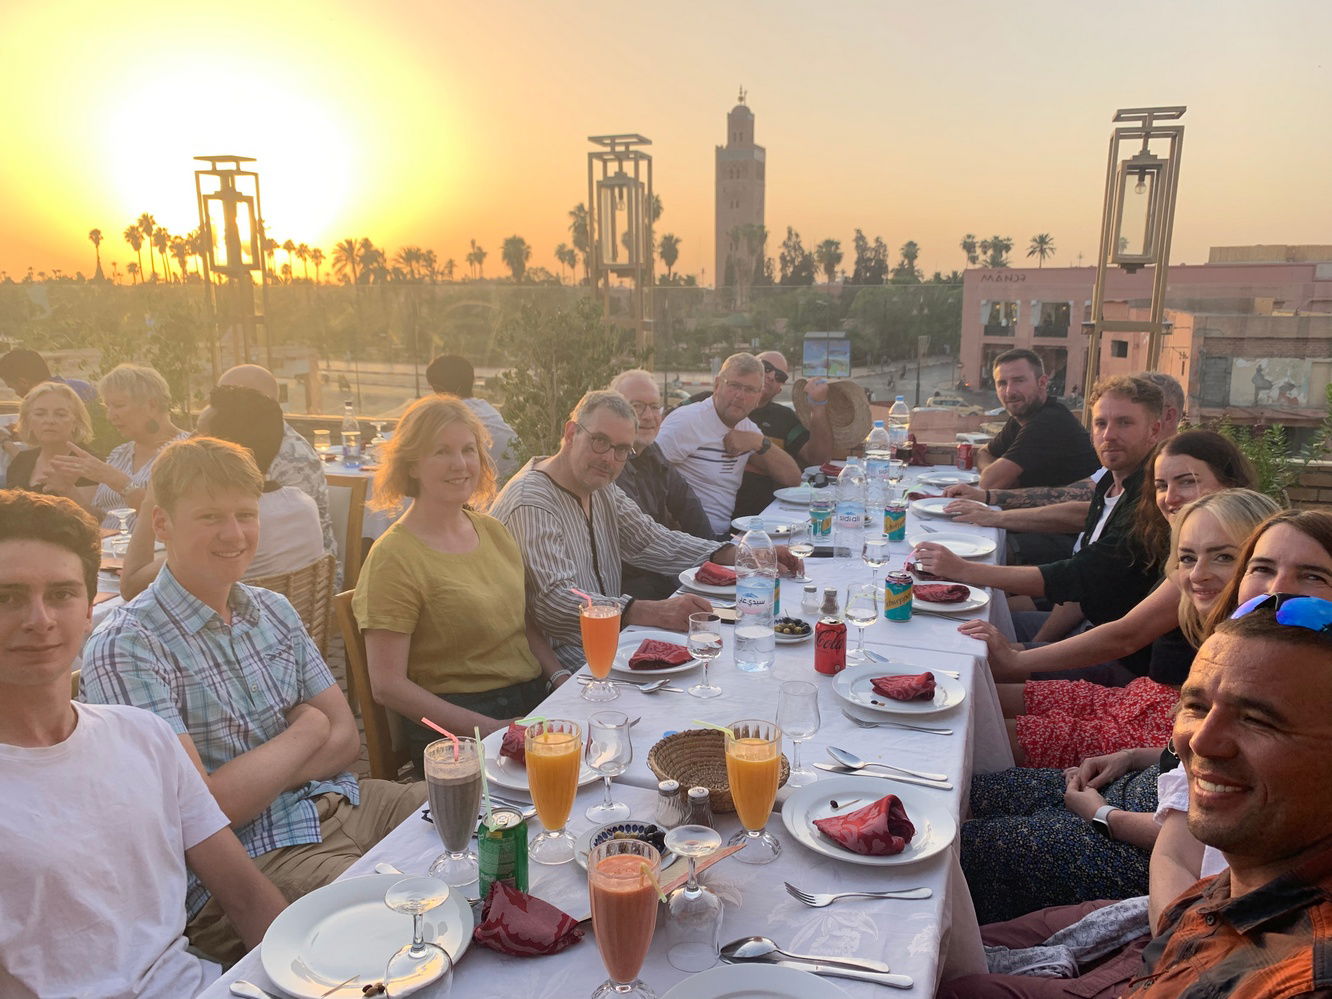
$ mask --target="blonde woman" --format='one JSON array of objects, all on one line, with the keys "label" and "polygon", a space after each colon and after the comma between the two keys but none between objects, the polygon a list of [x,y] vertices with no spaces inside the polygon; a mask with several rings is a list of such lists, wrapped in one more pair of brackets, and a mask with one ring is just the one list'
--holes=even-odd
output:
[{"label": "blonde woman", "polygon": [[154,459],[164,445],[188,435],[172,424],[169,413],[170,393],[165,379],[153,368],[121,363],[98,382],[98,390],[104,404],[108,421],[127,441],[112,450],[105,462],[74,445],[69,456],[52,459],[53,463],[64,473],[89,479],[98,484],[90,507],[96,515],[104,517],[104,526],[117,527],[117,518],[106,516],[111,509],[127,507],[138,509],[142,503]]},{"label": "blonde woman", "polygon": [[452,731],[468,733],[477,725],[485,735],[530,712],[552,687],[568,677],[526,609],[523,556],[504,525],[479,511],[495,494],[495,473],[484,429],[470,409],[456,396],[436,395],[419,400],[408,409],[384,450],[374,485],[373,509],[394,510],[410,497],[411,505],[373,546],[359,576],[353,607],[364,633],[373,698],[411,722],[406,729],[418,767],[421,749],[436,736],[416,721],[424,716]]},{"label": "blonde woman", "polygon": [[90,417],[82,400],[72,388],[62,383],[47,381],[36,386],[23,398],[15,433],[29,448],[16,454],[8,465],[5,487],[65,496],[87,507],[91,501],[96,483],[56,467],[56,459],[73,454],[74,446],[88,440],[92,434]]}]

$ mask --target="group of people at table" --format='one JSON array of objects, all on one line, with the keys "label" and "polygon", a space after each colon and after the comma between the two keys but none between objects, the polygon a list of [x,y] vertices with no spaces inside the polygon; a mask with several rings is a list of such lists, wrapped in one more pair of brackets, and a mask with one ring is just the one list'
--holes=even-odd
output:
[{"label": "group of people at table", "polygon": [[[944,544],[921,542],[912,554],[917,574],[1006,591],[1015,605],[1016,641],[982,620],[960,626],[986,643],[1020,767],[973,778],[960,854],[989,953],[990,973],[942,984],[948,996],[1332,996],[1327,933],[1332,910],[1332,711],[1332,516],[1285,510],[1256,490],[1253,468],[1224,436],[1177,428],[1185,400],[1168,376],[1108,377],[1090,394],[1091,435],[1052,397],[1038,355],[1017,349],[995,359],[995,385],[1010,420],[978,456],[979,484],[950,487],[952,517],[1009,531],[1011,564],[990,566],[958,558]],[[180,996],[196,994],[216,971],[198,955],[229,964],[254,945],[287,902],[331,881],[424,802],[424,785],[354,777],[361,739],[346,699],[286,598],[243,582],[266,552],[271,566],[310,561],[333,549],[319,456],[283,421],[272,374],[248,364],[225,374],[193,437],[172,424],[160,374],[124,364],[97,384],[108,421],[128,439],[103,462],[87,451],[87,395],[29,365],[21,386],[0,357],[0,376],[24,395],[6,489],[0,492],[0,784],[5,800],[0,896],[0,994],[20,996]],[[433,733],[415,720],[484,735],[526,715],[583,664],[577,589],[618,603],[621,623],[681,632],[710,602],[677,588],[677,573],[705,562],[734,564],[729,522],[831,455],[830,383],[816,378],[794,385],[803,421],[775,401],[789,375],[784,357],[772,352],[728,357],[709,396],[665,413],[652,375],[630,370],[577,402],[554,454],[531,459],[502,484],[463,361],[432,365],[434,394],[410,404],[380,456],[373,505],[403,512],[369,551],[352,603],[365,640],[374,700],[403,718],[416,769]],[[99,519],[121,506],[140,511],[121,581],[130,599],[92,632],[91,604],[103,558]],[[70,666],[82,657],[80,696],[70,701]],[[782,570],[799,574],[799,562],[779,548]]]}]

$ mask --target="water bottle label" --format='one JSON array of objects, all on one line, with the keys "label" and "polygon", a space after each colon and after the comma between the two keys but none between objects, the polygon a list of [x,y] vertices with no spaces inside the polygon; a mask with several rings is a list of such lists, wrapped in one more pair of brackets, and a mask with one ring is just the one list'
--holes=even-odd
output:
[{"label": "water bottle label", "polygon": [[764,576],[753,576],[739,582],[737,586],[737,612],[744,615],[762,615],[771,613],[774,602],[774,580]]}]

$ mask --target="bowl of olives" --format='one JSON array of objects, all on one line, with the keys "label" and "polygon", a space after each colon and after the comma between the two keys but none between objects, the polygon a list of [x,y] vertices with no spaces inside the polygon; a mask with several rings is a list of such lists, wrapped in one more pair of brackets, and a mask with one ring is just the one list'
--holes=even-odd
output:
[{"label": "bowl of olives", "polygon": [[775,642],[786,644],[800,642],[810,637],[813,631],[811,625],[803,619],[783,616],[776,619],[774,623]]}]

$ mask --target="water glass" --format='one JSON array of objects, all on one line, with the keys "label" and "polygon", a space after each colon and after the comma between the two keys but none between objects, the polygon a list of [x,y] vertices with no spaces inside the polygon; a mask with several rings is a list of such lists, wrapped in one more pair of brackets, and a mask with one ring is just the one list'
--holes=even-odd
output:
[{"label": "water glass", "polygon": [[847,659],[865,663],[868,658],[863,651],[864,630],[877,620],[879,612],[879,583],[863,583],[848,585],[845,612],[846,620],[859,629],[858,642],[856,648],[847,653]]},{"label": "water glass", "polygon": [[811,524],[807,519],[790,525],[787,543],[788,549],[792,555],[802,559],[811,557],[815,551],[811,531]]},{"label": "water glass", "polygon": [[862,559],[871,570],[871,581],[877,581],[878,575],[878,570],[888,562],[890,557],[888,540],[881,537],[866,539],[863,546]]},{"label": "water glass", "polygon": [[895,485],[901,482],[904,478],[906,467],[906,461],[895,458],[889,461],[888,466],[887,476],[889,483]]},{"label": "water glass", "polygon": [[723,641],[720,618],[715,614],[700,612],[690,615],[687,646],[691,655],[702,662],[703,666],[702,680],[688,689],[689,694],[699,698],[708,699],[720,696],[723,692],[718,685],[709,682],[708,671],[711,662],[720,656],[723,648]]},{"label": "water glass", "polygon": [[689,824],[674,827],[665,836],[666,850],[688,859],[689,869],[687,884],[670,894],[667,904],[667,961],[678,970],[693,973],[703,971],[717,964],[723,911],[722,899],[697,881],[697,861],[715,852],[721,845],[721,835],[709,826]]},{"label": "water glass", "polygon": [[789,681],[781,683],[776,718],[777,723],[793,745],[788,785],[794,787],[806,786],[819,778],[813,770],[800,766],[800,744],[812,738],[818,731],[821,722],[818,704],[818,691],[814,684],[803,681]]},{"label": "water glass", "polygon": [[611,778],[622,774],[632,760],[632,746],[629,720],[625,713],[617,711],[602,711],[589,717],[585,758],[587,765],[602,775],[604,783],[604,801],[586,808],[584,817],[601,824],[627,819],[631,811],[629,804],[614,801],[611,792]]}]

